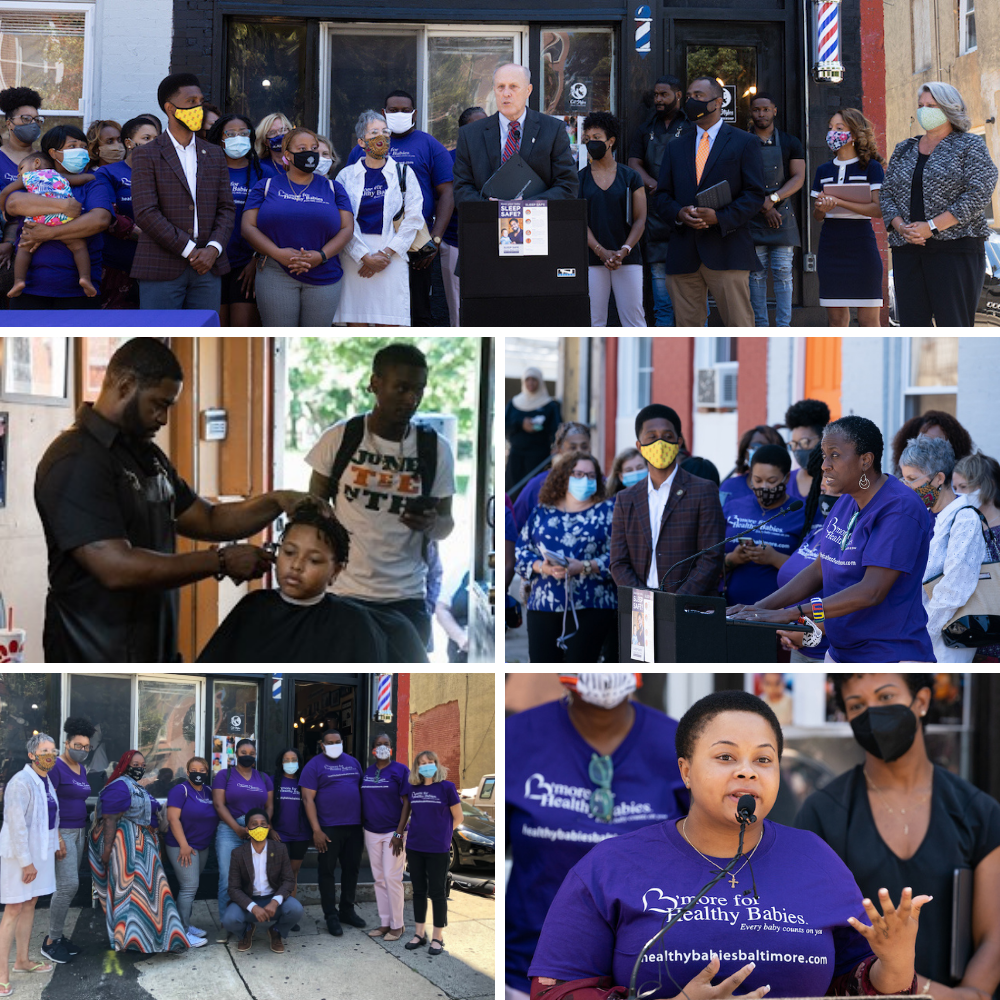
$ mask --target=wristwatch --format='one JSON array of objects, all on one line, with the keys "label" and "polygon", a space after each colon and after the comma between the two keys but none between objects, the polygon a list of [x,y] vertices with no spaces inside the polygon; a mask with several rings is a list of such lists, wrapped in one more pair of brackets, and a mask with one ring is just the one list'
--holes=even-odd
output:
[{"label": "wristwatch", "polygon": [[585,575],[590,575],[592,570],[592,564],[590,559],[583,560],[583,570]]},{"label": "wristwatch", "polygon": [[632,247],[627,244],[623,244],[621,248],[622,250],[626,251],[625,256],[627,256],[631,253]]},{"label": "wristwatch", "polygon": [[781,201],[781,199],[777,192],[774,192],[769,195],[770,199],[775,206]]},{"label": "wristwatch", "polygon": [[933,219],[928,219],[928,225],[932,233],[933,232],[938,232],[938,228],[935,223]]},{"label": "wristwatch", "polygon": [[442,237],[438,236],[433,236],[432,241],[436,246],[440,246],[442,242]]},{"label": "wristwatch", "polygon": [[398,832],[394,832],[392,835],[392,839],[402,839],[402,835]]}]

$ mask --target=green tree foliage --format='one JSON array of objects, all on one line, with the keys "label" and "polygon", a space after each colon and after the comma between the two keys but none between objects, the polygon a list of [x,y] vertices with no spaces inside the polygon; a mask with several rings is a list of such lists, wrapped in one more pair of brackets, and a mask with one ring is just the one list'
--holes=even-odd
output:
[{"label": "green tree foliage", "polygon": [[287,447],[294,452],[311,446],[325,428],[338,421],[369,410],[374,400],[366,391],[370,380],[372,361],[376,352],[392,343],[414,344],[427,356],[429,368],[428,386],[420,410],[455,415],[458,420],[459,456],[470,454],[474,425],[478,340],[467,337],[442,338],[397,336],[393,337],[290,337],[288,370],[289,408]]}]

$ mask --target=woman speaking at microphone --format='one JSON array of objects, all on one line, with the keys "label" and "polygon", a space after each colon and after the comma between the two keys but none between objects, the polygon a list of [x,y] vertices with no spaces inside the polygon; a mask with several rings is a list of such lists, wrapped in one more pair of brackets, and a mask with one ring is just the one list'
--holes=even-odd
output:
[{"label": "woman speaking at microphone", "polygon": [[[922,575],[927,563],[931,526],[924,503],[913,490],[881,472],[883,437],[874,422],[851,414],[827,425],[822,437],[822,484],[826,493],[840,495],[826,519],[820,534],[819,556],[781,588],[752,606],[736,605],[727,609],[727,614],[744,620],[777,623],[811,620],[819,622],[829,641],[827,662],[868,662],[935,661],[922,600]],[[793,645],[801,642],[805,632],[778,632]]]},{"label": "woman speaking at microphone", "polygon": [[[681,777],[690,790],[692,808],[685,819],[667,821],[597,844],[570,872],[550,908],[529,970],[532,1000],[572,995],[578,1000],[605,995],[609,986],[628,986],[643,948],[686,904],[695,904],[642,956],[635,978],[636,993],[660,1000],[684,996],[689,1000],[723,1000],[736,994],[750,998],[913,993],[915,984],[914,955],[920,909],[932,899],[904,888],[898,901],[880,888],[877,902],[863,898],[848,868],[818,836],[767,821],[778,791],[783,737],[774,713],[762,700],[744,692],[727,690],[703,697],[680,719],[675,740]],[[746,827],[742,856],[718,885],[702,894],[704,886],[737,855],[741,835],[736,806],[745,795],[753,798],[756,819]]]}]

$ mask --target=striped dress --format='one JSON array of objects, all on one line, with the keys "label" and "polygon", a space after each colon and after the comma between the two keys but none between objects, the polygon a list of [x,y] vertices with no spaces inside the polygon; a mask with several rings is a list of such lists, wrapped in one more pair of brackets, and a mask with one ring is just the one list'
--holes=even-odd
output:
[{"label": "striped dress", "polygon": [[[97,896],[104,911],[109,942],[115,951],[136,951],[146,954],[184,950],[190,946],[160,860],[155,817],[158,805],[145,790],[130,778],[123,776],[105,787],[101,793],[90,841],[89,860]],[[104,837],[102,815],[121,813],[108,866],[103,865]]]}]

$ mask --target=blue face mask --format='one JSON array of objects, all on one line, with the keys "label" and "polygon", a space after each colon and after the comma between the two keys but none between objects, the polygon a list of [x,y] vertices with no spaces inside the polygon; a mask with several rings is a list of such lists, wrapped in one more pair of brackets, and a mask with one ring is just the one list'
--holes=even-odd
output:
[{"label": "blue face mask", "polygon": [[437,763],[422,764],[418,768],[418,772],[422,778],[433,778],[437,771]]},{"label": "blue face mask", "polygon": [[576,499],[581,502],[587,500],[596,493],[596,478],[580,478],[570,477],[568,487],[569,493]]},{"label": "blue face mask", "polygon": [[82,172],[87,166],[90,161],[90,155],[87,149],[83,148],[71,148],[62,150],[62,164],[67,171],[74,174]]},{"label": "blue face mask", "polygon": [[295,774],[299,768],[298,762],[283,762],[282,767],[284,772],[289,775]]},{"label": "blue face mask", "polygon": [[249,137],[242,136],[228,137],[224,141],[224,147],[227,154],[230,158],[237,159],[241,158],[247,154],[250,150],[251,145]]},{"label": "blue face mask", "polygon": [[622,478],[622,482],[625,487],[630,487],[642,481],[648,477],[648,469],[642,469],[623,473]]}]

